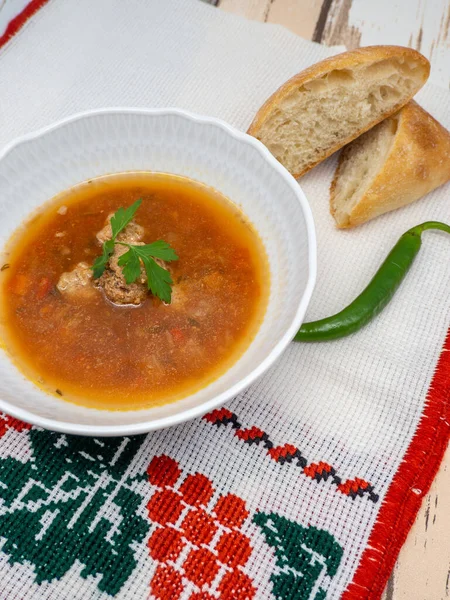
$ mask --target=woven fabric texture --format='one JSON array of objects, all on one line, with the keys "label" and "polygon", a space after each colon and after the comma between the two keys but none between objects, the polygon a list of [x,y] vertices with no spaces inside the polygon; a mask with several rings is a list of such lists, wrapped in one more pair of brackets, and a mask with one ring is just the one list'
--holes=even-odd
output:
[{"label": "woven fabric texture", "polygon": [[[84,439],[38,430],[4,415],[0,420],[0,595],[2,600],[158,599],[163,600],[322,600],[378,598],[389,565],[398,550],[393,542],[407,503],[419,502],[438,463],[449,432],[443,409],[448,399],[449,365],[441,366],[429,391],[449,325],[450,243],[444,234],[426,233],[423,248],[397,296],[380,317],[359,334],[330,344],[291,345],[277,364],[259,382],[225,408],[182,426],[130,439]],[[178,107],[222,118],[244,131],[264,99],[292,74],[337,51],[303,41],[281,27],[248,22],[194,0],[49,0],[0,51],[0,147],[20,135],[82,110],[103,106]],[[334,156],[300,180],[314,213],[318,239],[318,281],[307,316],[307,321],[337,312],[356,296],[404,230],[427,219],[450,221],[449,187],[444,187],[405,209],[384,216],[354,231],[336,231],[328,209],[328,189],[335,165]],[[448,91],[428,83],[416,98],[430,113],[450,128],[450,97]],[[415,508],[405,515],[401,535],[406,534]]]}]

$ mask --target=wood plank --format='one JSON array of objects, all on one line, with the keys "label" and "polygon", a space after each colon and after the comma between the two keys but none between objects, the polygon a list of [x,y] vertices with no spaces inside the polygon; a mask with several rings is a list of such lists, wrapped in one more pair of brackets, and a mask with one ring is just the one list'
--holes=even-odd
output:
[{"label": "wood plank", "polygon": [[382,600],[447,600],[450,596],[450,446],[438,474],[433,483],[430,491],[424,499],[421,509],[404,545],[401,551],[391,579]]},{"label": "wood plank", "polygon": [[329,8],[326,17],[326,22],[320,42],[328,45],[343,44],[349,49],[364,45],[360,43],[361,37],[361,32],[357,27],[350,25],[349,20],[350,11],[352,6],[352,0],[335,0],[329,3]]},{"label": "wood plank", "polygon": [[258,21],[266,21],[270,8],[271,0],[219,0],[218,6],[225,11],[240,15]]},{"label": "wood plank", "polygon": [[[221,9],[255,20],[268,22],[283,25],[295,33],[307,39],[312,39],[313,35],[322,5],[323,0],[219,0],[217,4]],[[214,0],[207,0],[211,2]]]},{"label": "wood plank", "polygon": [[415,48],[424,54],[432,63],[431,79],[444,86],[450,86],[450,2],[446,0],[380,0],[369,2],[353,0],[333,0],[329,5],[324,31],[320,41],[328,45],[344,44],[349,48],[377,44],[389,44],[409,46]]},{"label": "wood plank", "polygon": [[321,0],[298,0],[294,2],[291,0],[273,0],[269,8],[267,19],[268,22],[275,23],[283,25],[301,37],[312,40],[323,2]]}]

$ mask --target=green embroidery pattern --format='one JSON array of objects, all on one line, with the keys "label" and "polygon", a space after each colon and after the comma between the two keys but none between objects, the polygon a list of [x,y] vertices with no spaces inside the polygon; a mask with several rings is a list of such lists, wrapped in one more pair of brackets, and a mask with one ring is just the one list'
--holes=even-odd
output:
[{"label": "green embroidery pattern", "polygon": [[[250,598],[256,590],[250,577],[240,570],[243,558],[234,547],[229,549],[221,539],[234,539],[233,544],[246,542],[246,548],[251,552],[250,540],[237,531],[232,505],[224,512],[224,499],[245,502],[232,494],[221,496],[215,506],[212,525],[208,525],[210,516],[205,508],[213,491],[213,482],[197,472],[188,476],[179,488],[167,489],[167,476],[179,478],[181,471],[175,460],[165,457],[164,464],[155,456],[145,473],[129,478],[128,469],[146,436],[99,439],[76,437],[31,428],[26,434],[31,446],[31,452],[26,463],[12,457],[0,459],[0,551],[7,555],[10,563],[31,563],[37,584],[62,578],[75,563],[82,563],[81,577],[94,576],[99,590],[113,596],[119,593],[137,566],[135,552],[146,537],[153,521],[159,524],[148,544],[152,558],[159,562],[176,551],[176,541],[182,535],[171,521],[164,527],[171,504],[175,501],[182,512],[185,505],[192,516],[203,515],[203,527],[219,527],[213,519],[218,519],[225,529],[218,543],[219,559],[232,567],[223,576],[221,597]],[[335,575],[342,559],[343,550],[332,535],[313,526],[305,527],[275,513],[256,513],[252,519],[260,528],[268,545],[274,549],[276,570],[271,577],[273,597],[277,600],[326,600],[327,580]],[[182,590],[182,581],[195,582],[199,589],[216,555],[202,545],[190,552],[186,559],[186,568],[179,575],[171,565],[160,564],[153,575],[151,590],[159,597],[175,599],[173,577],[177,575],[176,585]],[[148,478],[152,487],[158,488],[146,505],[151,521],[138,515],[144,499],[132,482]],[[187,526],[187,516],[180,513],[181,526],[187,541],[202,532],[200,521],[192,531]],[[167,545],[161,546],[161,531],[165,532]],[[207,493],[198,486],[206,481],[209,485]]]},{"label": "green embroidery pattern", "polygon": [[[145,437],[96,439],[76,437],[32,429],[28,434],[32,448],[32,460],[25,464],[13,458],[0,459],[0,496],[3,500],[0,510],[0,536],[7,539],[1,550],[8,555],[11,563],[29,561],[34,565],[37,583],[62,577],[78,559],[84,566],[81,575],[85,578],[102,574],[97,588],[114,596],[130,576],[137,564],[132,544],[143,540],[149,529],[149,523],[137,514],[143,498],[130,489],[125,473]],[[114,511],[113,523],[103,514]]]},{"label": "green embroidery pattern", "polygon": [[275,549],[276,564],[280,571],[272,575],[271,580],[273,584],[273,594],[277,600],[325,600],[326,592],[320,585],[325,576],[333,577],[336,573],[342,558],[343,550],[332,535],[325,531],[312,526],[304,527],[275,513],[266,514],[258,512],[252,519],[261,529],[265,536],[267,543]]}]

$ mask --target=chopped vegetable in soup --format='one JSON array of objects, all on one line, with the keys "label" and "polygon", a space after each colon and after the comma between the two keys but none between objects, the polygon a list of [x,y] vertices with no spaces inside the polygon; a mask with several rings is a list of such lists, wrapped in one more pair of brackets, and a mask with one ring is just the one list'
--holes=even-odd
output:
[{"label": "chopped vegetable in soup", "polygon": [[260,238],[235,205],[214,190],[185,178],[165,174],[135,173],[110,176],[90,181],[68,191],[48,204],[12,237],[0,274],[4,346],[22,371],[45,390],[74,402],[98,409],[125,410],[147,408],[173,401],[194,392],[212,382],[234,363],[250,344],[260,325],[267,303],[269,283],[267,258]]}]

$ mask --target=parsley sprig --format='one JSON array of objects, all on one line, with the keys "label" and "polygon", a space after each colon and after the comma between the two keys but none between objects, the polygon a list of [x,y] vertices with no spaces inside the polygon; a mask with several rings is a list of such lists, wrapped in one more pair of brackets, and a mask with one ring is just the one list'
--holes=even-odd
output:
[{"label": "parsley sprig", "polygon": [[166,303],[170,303],[173,283],[170,273],[165,269],[156,263],[155,258],[169,262],[179,259],[173,249],[167,242],[160,240],[144,245],[133,245],[121,241],[117,241],[117,237],[131,221],[143,200],[139,199],[127,208],[119,208],[110,220],[112,234],[112,238],[104,242],[102,248],[102,255],[96,258],[92,267],[94,278],[99,278],[103,273],[110,259],[116,244],[127,247],[128,251],[119,257],[118,263],[122,270],[126,283],[130,284],[136,281],[141,273],[141,261],[147,275],[148,289],[156,296]]}]

